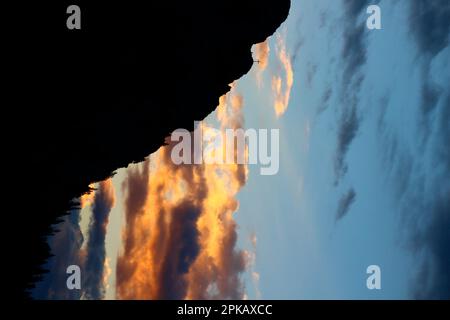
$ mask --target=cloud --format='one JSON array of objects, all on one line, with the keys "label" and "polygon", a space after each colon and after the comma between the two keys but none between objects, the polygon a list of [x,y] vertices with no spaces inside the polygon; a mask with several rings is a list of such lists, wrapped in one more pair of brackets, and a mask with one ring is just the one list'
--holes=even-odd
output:
[{"label": "cloud", "polygon": [[[450,139],[450,89],[448,85],[448,57],[450,50],[448,39],[442,35],[443,30],[448,30],[449,23],[441,18],[448,14],[449,6],[447,1],[433,1],[429,2],[416,1],[408,3],[409,11],[410,30],[417,47],[414,67],[420,82],[411,91],[417,90],[419,98],[411,107],[412,120],[405,125],[404,115],[399,119],[392,119],[392,115],[383,115],[381,125],[379,126],[385,152],[385,169],[395,188],[394,196],[397,201],[401,215],[401,231],[405,245],[413,255],[415,265],[409,293],[412,298],[421,299],[450,299],[450,224],[450,151],[447,144]],[[402,126],[412,127],[409,132],[415,136],[407,140],[391,128],[393,120]],[[385,102],[389,105],[395,97]]]},{"label": "cloud", "polygon": [[[411,73],[417,75],[418,83],[410,82],[409,93],[419,97],[411,106],[408,113],[389,111],[396,109],[403,99],[401,91],[392,91],[387,95],[381,92],[380,118],[377,135],[380,139],[380,145],[384,159],[383,171],[395,187],[394,197],[402,220],[398,231],[406,246],[413,255],[416,266],[412,268],[415,274],[411,280],[410,294],[412,298],[425,299],[450,299],[450,293],[450,202],[450,150],[447,145],[450,140],[450,90],[448,86],[449,49],[449,1],[412,1],[404,4],[409,22],[409,33],[417,48]],[[365,1],[344,1],[343,32],[344,40],[341,53],[342,73],[342,86],[340,91],[332,94],[341,98],[342,108],[338,109],[337,144],[334,165],[337,184],[345,174],[347,169],[345,157],[362,124],[362,118],[359,109],[362,85],[365,80],[364,67],[367,59],[366,52],[366,35],[363,12],[369,3]],[[337,220],[345,216],[356,197],[356,193],[351,189],[341,197],[336,216]],[[396,81],[405,81],[402,77]],[[405,131],[399,132],[399,126]]]},{"label": "cloud", "polygon": [[350,188],[341,198],[339,202],[336,214],[336,221],[342,219],[348,212],[356,197],[356,194],[353,188]]},{"label": "cloud", "polygon": [[250,237],[250,241],[252,246],[252,250],[247,252],[248,258],[247,257],[248,265],[249,270],[250,268],[250,273],[253,285],[255,292],[255,298],[257,299],[261,299],[262,293],[261,295],[260,287],[259,282],[260,284],[260,273],[255,270],[256,261],[256,257],[257,237],[255,233],[252,233]]},{"label": "cloud", "polygon": [[402,216],[403,226],[402,231],[406,233],[406,243],[413,253],[418,265],[410,290],[411,297],[419,299],[450,299],[450,231],[450,170],[450,151],[447,144],[450,139],[450,90],[448,86],[448,66],[450,24],[450,3],[446,1],[420,1],[409,1],[409,29],[417,46],[416,67],[421,80],[419,87],[420,99],[417,106],[417,117],[414,132],[416,136],[413,143],[409,143],[407,149],[401,137],[389,133],[387,127],[383,127],[383,134],[391,151],[389,157],[389,170],[396,182],[397,190]]},{"label": "cloud", "polygon": [[343,0],[344,10],[344,15],[341,23],[343,23],[343,44],[341,52],[341,58],[344,62],[343,80],[345,85],[350,85],[351,80],[366,62],[367,56],[366,58],[367,50],[365,40],[367,34],[366,21],[364,14],[366,14],[366,8],[370,5],[378,3],[380,1],[358,0]]},{"label": "cloud", "polygon": [[89,191],[82,195],[79,200],[81,208],[85,208],[86,207],[91,206],[94,200],[95,194],[95,184],[91,183],[88,187]]},{"label": "cloud", "polygon": [[[431,126],[432,130],[425,146],[419,146],[417,152],[423,148],[427,150],[426,154],[413,161],[411,166],[414,170],[401,172],[408,177],[402,177],[403,181],[409,181],[411,185],[407,190],[403,200],[403,217],[411,229],[409,240],[409,245],[419,260],[419,269],[411,290],[412,297],[420,299],[450,299],[450,169],[450,152],[447,147],[450,140],[450,92],[448,88],[446,93],[440,96],[435,107],[438,114]],[[422,130],[429,130],[427,127]]]},{"label": "cloud", "polygon": [[261,87],[262,83],[262,75],[265,69],[267,68],[270,50],[268,40],[267,38],[264,42],[256,44],[254,48],[255,48],[254,55],[255,53],[255,58],[258,62],[259,60],[258,67],[255,74],[258,87]]},{"label": "cloud", "polygon": [[272,77],[272,90],[274,97],[274,106],[275,112],[277,117],[281,116],[286,110],[288,106],[291,91],[293,83],[294,77],[290,56],[287,54],[285,34],[278,33],[276,37],[276,55],[278,59],[279,63],[279,67],[277,72]]},{"label": "cloud", "polygon": [[358,114],[359,94],[364,77],[363,71],[361,71],[367,60],[367,46],[366,41],[367,30],[365,24],[364,14],[368,5],[378,3],[378,1],[356,0],[343,0],[344,14],[341,22],[343,25],[343,43],[341,51],[342,74],[341,83],[341,89],[339,93],[342,109],[338,122],[337,135],[337,145],[334,163],[335,179],[336,186],[346,173],[347,167],[345,160],[346,154],[358,131],[361,120]]},{"label": "cloud", "polygon": [[81,267],[85,258],[80,250],[83,242],[83,236],[79,226],[80,216],[80,211],[77,209],[71,211],[69,215],[65,216],[61,223],[54,227],[56,233],[49,240],[49,244],[52,256],[45,267],[48,271],[43,277],[42,281],[38,282],[32,293],[33,299],[77,300],[82,296],[80,290],[68,290],[66,283],[68,276],[66,272],[68,266],[73,265],[77,265]]},{"label": "cloud", "polygon": [[256,250],[257,241],[257,237],[255,233],[253,233],[250,238],[250,240],[252,245]]},{"label": "cloud", "polygon": [[401,222],[399,231],[406,247],[413,254],[414,264],[409,294],[413,299],[450,299],[450,232],[450,167],[450,152],[446,146],[450,138],[450,90],[444,95],[440,96],[434,109],[437,114],[433,117],[434,121],[429,125],[424,124],[420,110],[421,102],[417,104],[419,117],[415,131],[419,137],[427,131],[429,136],[425,143],[416,138],[413,143],[406,143],[403,137],[394,133],[385,121],[394,121],[386,119],[380,129],[384,151],[384,165],[385,171],[395,187],[393,196],[396,200],[399,207]]},{"label": "cloud", "polygon": [[308,88],[311,88],[312,84],[312,83],[317,72],[318,66],[314,64],[308,63],[307,66],[307,73],[306,77]]},{"label": "cloud", "polygon": [[435,55],[443,49],[448,46],[449,42],[450,26],[450,2],[446,0],[419,0],[410,2],[410,12],[409,19],[410,29],[420,50],[424,54],[428,54]]},{"label": "cloud", "polygon": [[345,162],[345,157],[350,145],[355,137],[358,131],[359,127],[359,121],[356,106],[349,109],[345,109],[342,114],[338,124],[337,140],[337,144],[334,162],[334,167],[336,180],[335,183],[336,185],[339,181],[345,174],[347,170],[347,166]]},{"label": "cloud", "polygon": [[422,66],[420,71],[422,80],[421,97],[421,110],[423,114],[423,124],[428,128],[424,132],[423,139],[425,140],[429,134],[432,112],[436,106],[440,96],[445,95],[446,87],[438,87],[431,79],[432,75],[430,70],[432,62],[441,52],[448,48],[450,39],[450,5],[448,1],[437,0],[427,1],[420,0],[409,3],[409,29],[417,46],[419,63]]},{"label": "cloud", "polygon": [[447,194],[437,195],[432,206],[428,209],[427,213],[432,215],[431,221],[427,226],[423,233],[416,233],[416,237],[412,242],[412,249],[423,258],[416,278],[412,287],[412,296],[417,299],[450,299],[450,231],[450,188],[446,187]]},{"label": "cloud", "polygon": [[95,193],[92,205],[92,214],[89,226],[87,246],[86,249],[86,257],[83,271],[82,284],[83,298],[88,299],[103,299],[105,294],[105,283],[104,283],[106,256],[105,240],[110,211],[113,207],[115,202],[115,195],[112,180],[108,179],[99,183],[99,186]]},{"label": "cloud", "polygon": [[292,52],[293,52],[291,59],[292,66],[293,65],[295,65],[297,60],[300,56],[301,48],[304,46],[305,42],[304,38],[300,38],[298,39],[297,39],[293,46]]},{"label": "cloud", "polygon": [[[92,215],[89,227],[86,247],[82,247],[85,241],[79,225],[80,221],[80,209],[72,210],[56,228],[55,235],[49,239],[49,245],[53,256],[48,262],[46,266],[49,272],[45,274],[43,280],[37,284],[32,298],[41,299],[73,300],[86,299],[103,299],[105,289],[105,274],[104,269],[106,262],[105,242],[106,229],[108,222],[109,213],[114,204],[114,191],[111,179],[98,183],[98,190],[94,184],[90,185],[91,191],[80,198],[80,207],[91,207]],[[69,265],[76,265],[80,267],[82,281],[80,290],[69,290],[66,285],[67,275],[66,270]]]},{"label": "cloud", "polygon": [[[123,193],[126,193],[124,207],[124,212],[126,228],[122,231],[122,243],[124,252],[128,254],[133,251],[139,246],[139,242],[136,242],[135,230],[139,228],[140,219],[144,214],[144,208],[148,194],[149,164],[148,158],[147,160],[138,165],[127,168],[127,176],[122,185]],[[133,273],[136,267],[137,261],[118,258],[116,269],[116,286],[120,287],[122,283],[128,282],[133,275]]]},{"label": "cloud", "polygon": [[[123,234],[124,247],[118,259],[116,274],[117,283],[116,292],[118,299],[240,299],[244,297],[244,287],[240,277],[247,264],[245,252],[236,248],[237,238],[237,226],[232,215],[238,210],[238,202],[234,197],[246,181],[247,169],[245,165],[174,165],[171,159],[171,151],[175,144],[170,142],[150,157],[150,162],[141,165],[141,169],[132,169],[123,185],[126,196],[125,206],[126,224]],[[242,127],[243,119],[241,114],[243,98],[232,90],[228,95],[221,97],[217,113],[217,119],[223,129]]]},{"label": "cloud", "polygon": [[[366,28],[363,22],[357,24],[356,17],[353,17],[353,21],[351,18],[348,23],[344,30],[344,42],[341,55],[345,65],[344,66],[343,78],[344,84],[350,85],[353,77],[360,76],[357,74],[366,61],[366,55],[365,34]],[[353,23],[350,23],[351,20]]]},{"label": "cloud", "polygon": [[322,96],[320,103],[320,104],[317,109],[317,114],[319,114],[323,112],[328,108],[330,100],[333,94],[333,90],[331,86],[328,85]]}]

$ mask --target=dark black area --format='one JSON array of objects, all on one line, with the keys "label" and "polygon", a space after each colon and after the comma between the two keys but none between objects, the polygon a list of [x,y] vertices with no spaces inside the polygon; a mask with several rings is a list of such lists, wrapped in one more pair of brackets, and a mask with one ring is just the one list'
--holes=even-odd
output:
[{"label": "dark black area", "polygon": [[[3,40],[4,61],[8,70],[6,75],[8,102],[3,96],[2,121],[3,158],[9,208],[4,213],[3,228],[14,230],[7,238],[5,257],[13,262],[8,267],[7,281],[10,288],[7,295],[14,298],[26,298],[26,290],[42,273],[41,266],[50,255],[46,238],[52,231],[51,226],[70,209],[72,199],[86,192],[90,183],[107,178],[117,169],[142,160],[164,143],[164,138],[177,128],[192,129],[194,120],[201,120],[216,108],[220,96],[229,90],[228,84],[244,75],[252,66],[251,46],[271,36],[288,16],[290,0],[144,1],[61,1],[35,1],[16,3],[11,8],[3,6],[2,19],[7,22],[6,36]],[[66,25],[66,7],[75,3],[81,7],[81,30],[67,30]]]}]

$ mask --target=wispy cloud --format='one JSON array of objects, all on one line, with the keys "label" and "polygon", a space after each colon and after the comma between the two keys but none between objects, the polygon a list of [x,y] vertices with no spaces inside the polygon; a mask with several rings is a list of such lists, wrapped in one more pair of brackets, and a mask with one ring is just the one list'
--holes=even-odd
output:
[{"label": "wispy cloud", "polygon": [[277,117],[281,116],[286,110],[288,106],[291,91],[294,79],[294,75],[291,63],[291,59],[287,52],[286,43],[286,32],[276,34],[276,45],[275,52],[278,59],[279,66],[276,70],[272,77],[272,90],[274,97],[274,109]]},{"label": "wispy cloud", "polygon": [[259,282],[260,284],[260,273],[255,270],[256,261],[257,243],[257,237],[255,233],[252,233],[250,237],[250,241],[252,246],[252,250],[246,252],[248,256],[247,260],[251,278],[255,292],[255,298],[257,299],[261,299],[262,295],[261,294],[260,287]]},{"label": "wispy cloud", "polygon": [[366,41],[367,33],[364,16],[367,6],[378,2],[371,3],[369,0],[343,0],[343,6],[344,10],[342,19],[339,23],[343,26],[342,34],[343,40],[340,59],[342,64],[341,87],[339,93],[340,104],[342,107],[339,111],[337,134],[337,147],[334,161],[335,183],[337,185],[346,173],[347,169],[345,158],[350,146],[358,132],[361,120],[361,116],[358,112],[358,106],[360,102],[359,94],[364,77],[362,69],[367,60],[367,45]]},{"label": "wispy cloud", "polygon": [[255,51],[254,52],[254,56],[255,58],[258,62],[257,68],[255,74],[258,87],[261,87],[263,82],[262,81],[262,76],[265,69],[267,68],[268,64],[270,49],[268,41],[268,39],[267,38],[264,42],[256,44],[254,47]]},{"label": "wispy cloud", "polygon": [[351,188],[345,193],[344,193],[339,202],[336,214],[336,221],[342,219],[348,212],[356,197],[356,194],[353,188]]},{"label": "wispy cloud", "polygon": [[358,132],[359,126],[360,121],[357,114],[357,110],[356,105],[355,107],[349,108],[344,109],[338,122],[337,140],[337,144],[334,162],[334,168],[336,180],[335,179],[335,184],[337,184],[347,171],[347,166],[345,162],[345,157],[350,145]]}]

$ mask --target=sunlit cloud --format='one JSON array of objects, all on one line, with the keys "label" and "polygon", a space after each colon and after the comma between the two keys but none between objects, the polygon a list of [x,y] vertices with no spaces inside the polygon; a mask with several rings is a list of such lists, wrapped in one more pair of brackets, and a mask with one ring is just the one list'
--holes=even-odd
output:
[{"label": "sunlit cloud", "polygon": [[278,33],[276,36],[276,45],[275,52],[279,62],[280,66],[277,71],[272,77],[272,89],[274,97],[274,106],[275,112],[277,117],[281,116],[286,110],[288,106],[290,95],[291,90],[293,83],[294,78],[292,66],[290,57],[287,53],[286,45],[285,32],[283,33]]},{"label": "sunlit cloud", "polygon": [[88,192],[83,194],[80,198],[80,205],[82,209],[86,207],[91,206],[94,200],[95,192],[95,184],[91,183],[93,184],[89,184],[89,190]]},{"label": "sunlit cloud", "polygon": [[256,72],[255,71],[256,80],[258,87],[261,87],[263,82],[262,81],[262,76],[265,69],[267,69],[270,50],[268,40],[267,38],[264,42],[256,44],[254,47],[254,57],[258,62]]},{"label": "sunlit cloud", "polygon": [[255,291],[255,298],[257,299],[261,299],[261,292],[259,287],[260,277],[260,273],[255,270],[256,260],[257,235],[253,232],[250,236],[250,241],[252,246],[252,250],[247,251],[248,258],[247,260],[250,273],[251,280]]},{"label": "sunlit cloud", "polygon": [[[247,265],[245,252],[236,248],[237,236],[237,225],[233,216],[238,208],[237,193],[246,182],[247,165],[229,164],[175,165],[171,159],[171,151],[175,144],[170,142],[169,145],[162,147],[144,163],[131,170],[124,183],[126,224],[123,234],[124,247],[118,259],[116,277],[116,293],[118,299],[242,299],[244,295],[244,287],[241,276]],[[233,90],[221,99],[216,115],[222,129],[229,128],[240,128],[243,124],[242,110],[243,98]]]},{"label": "sunlit cloud", "polygon": [[[61,224],[57,226],[59,230],[50,241],[53,256],[48,263],[49,273],[37,284],[37,288],[33,294],[34,298],[41,299],[103,299],[106,289],[105,280],[108,276],[109,265],[107,260],[105,246],[105,238],[110,212],[115,203],[115,193],[112,180],[108,179],[97,184],[90,184],[90,192],[79,198],[80,208],[75,209],[66,216]],[[69,265],[76,265],[80,267],[82,275],[81,290],[68,290],[66,286],[67,275],[66,270]],[[84,214],[87,214],[90,218],[86,234],[82,233],[80,226],[81,216],[81,209],[85,210]]]}]

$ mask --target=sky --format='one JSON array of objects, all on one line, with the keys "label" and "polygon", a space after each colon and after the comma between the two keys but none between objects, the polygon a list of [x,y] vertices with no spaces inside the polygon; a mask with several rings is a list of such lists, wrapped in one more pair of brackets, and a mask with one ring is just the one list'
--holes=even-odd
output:
[{"label": "sky", "polygon": [[[450,47],[450,3],[446,1],[364,1],[292,0],[290,15],[273,36],[251,48],[256,62],[249,73],[232,83],[228,94],[219,99],[218,108],[203,121],[204,127],[279,129],[279,172],[274,175],[261,175],[259,165],[173,165],[169,156],[174,147],[173,142],[150,156],[146,162],[119,169],[110,180],[92,186],[98,190],[82,197],[81,210],[76,210],[61,224],[60,231],[49,241],[55,256],[48,264],[50,272],[33,293],[36,298],[113,299],[247,298],[252,299],[450,299],[450,152],[447,146],[450,136]],[[69,293],[65,287],[65,264],[82,264],[82,290]],[[368,30],[366,7],[376,3],[381,9],[381,30]],[[381,271],[381,290],[368,290],[366,268],[377,264]]]}]

